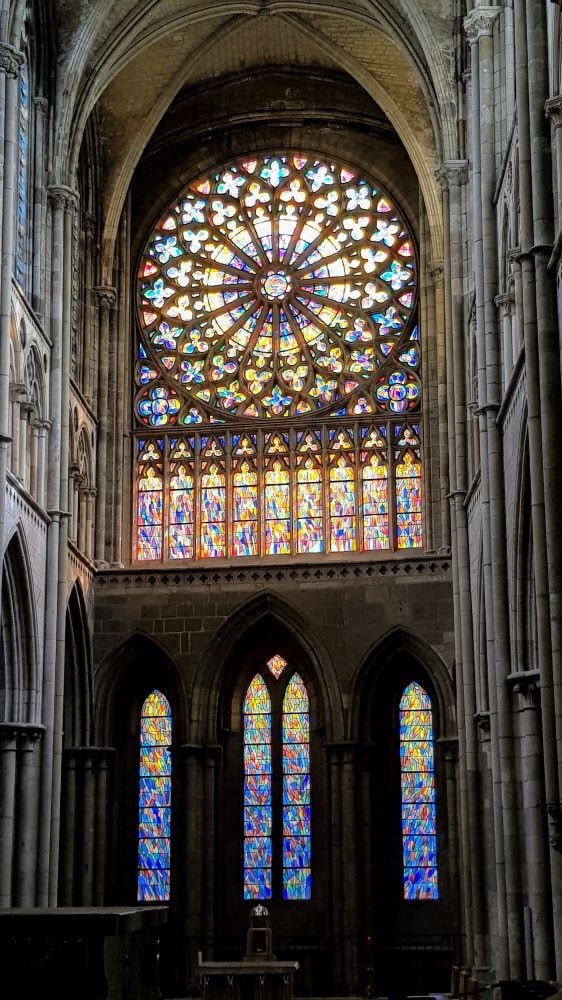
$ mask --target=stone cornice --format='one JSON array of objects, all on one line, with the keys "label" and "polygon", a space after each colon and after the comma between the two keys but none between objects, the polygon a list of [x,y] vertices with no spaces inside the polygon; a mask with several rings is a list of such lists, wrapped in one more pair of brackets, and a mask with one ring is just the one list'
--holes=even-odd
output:
[{"label": "stone cornice", "polygon": [[286,564],[261,562],[248,565],[197,566],[165,568],[131,567],[121,570],[100,567],[96,575],[96,586],[109,589],[113,587],[157,589],[161,587],[174,587],[231,583],[277,583],[297,581],[341,582],[383,577],[407,576],[413,579],[449,576],[451,572],[451,559],[425,555],[401,560],[326,562],[300,564],[290,561]]}]

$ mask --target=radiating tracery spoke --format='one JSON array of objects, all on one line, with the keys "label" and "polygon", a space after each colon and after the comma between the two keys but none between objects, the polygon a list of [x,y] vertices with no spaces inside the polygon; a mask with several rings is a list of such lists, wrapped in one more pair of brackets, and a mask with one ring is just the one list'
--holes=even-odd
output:
[{"label": "radiating tracery spoke", "polygon": [[[275,418],[321,412],[346,401],[353,393],[366,391],[372,381],[376,408],[397,412],[417,406],[419,353],[417,340],[409,339],[415,296],[415,261],[408,229],[386,195],[350,167],[305,155],[277,154],[241,159],[193,182],[172,210],[158,223],[145,249],[139,273],[139,313],[153,369],[146,365],[143,386],[157,379],[159,365],[168,383],[171,378],[191,397],[184,407],[202,406],[209,415]],[[149,389],[142,390],[137,409],[144,422],[151,422]],[[386,370],[404,381],[389,383]],[[167,420],[190,422],[173,412]]]}]

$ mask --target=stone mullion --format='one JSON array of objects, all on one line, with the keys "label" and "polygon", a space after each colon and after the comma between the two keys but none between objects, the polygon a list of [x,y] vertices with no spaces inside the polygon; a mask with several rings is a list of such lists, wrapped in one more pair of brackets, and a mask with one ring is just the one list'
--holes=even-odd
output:
[{"label": "stone mullion", "polygon": [[500,475],[504,473],[501,461],[501,444],[496,419],[498,407],[497,360],[494,301],[496,269],[496,254],[494,212],[494,112],[492,31],[499,7],[482,7],[472,11],[464,21],[471,49],[471,109],[473,144],[473,259],[476,299],[480,444],[481,452],[481,503],[483,526],[483,560],[487,621],[491,740],[491,755],[493,783],[495,867],[498,932],[496,972],[501,978],[510,974],[510,937],[513,930],[514,951],[518,954],[516,926],[508,926],[507,886],[504,829],[504,777],[501,766],[502,746],[498,700],[499,686],[508,672],[504,663],[505,645],[496,640],[503,628],[504,607],[503,580],[499,573],[504,554],[504,548]]}]

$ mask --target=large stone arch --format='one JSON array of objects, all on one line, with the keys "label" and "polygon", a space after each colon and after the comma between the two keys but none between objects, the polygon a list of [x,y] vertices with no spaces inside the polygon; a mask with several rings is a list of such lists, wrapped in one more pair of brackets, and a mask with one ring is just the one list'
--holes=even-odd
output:
[{"label": "large stone arch", "polygon": [[263,591],[246,601],[236,609],[216,632],[203,655],[193,681],[192,692],[192,724],[199,743],[216,742],[222,694],[229,680],[228,675],[237,647],[243,639],[248,639],[259,630],[270,626],[288,634],[303,651],[310,665],[319,695],[328,739],[341,739],[343,732],[343,705],[339,681],[329,652],[311,624],[288,602],[273,592]]}]

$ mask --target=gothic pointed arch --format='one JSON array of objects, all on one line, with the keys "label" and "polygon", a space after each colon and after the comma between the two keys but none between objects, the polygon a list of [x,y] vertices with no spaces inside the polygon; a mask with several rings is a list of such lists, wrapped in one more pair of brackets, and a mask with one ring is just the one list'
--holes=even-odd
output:
[{"label": "gothic pointed arch", "polygon": [[0,659],[0,718],[6,721],[35,722],[37,688],[37,629],[33,581],[26,539],[22,526],[18,523],[5,550],[2,575]]},{"label": "gothic pointed arch", "polygon": [[92,673],[91,638],[84,596],[80,581],[76,579],[69,596],[66,613],[64,700],[64,746],[88,746],[92,741]]},{"label": "gothic pointed arch", "polygon": [[217,737],[216,727],[232,697],[232,664],[241,648],[263,640],[261,638],[272,632],[286,641],[305,656],[319,693],[327,738],[341,738],[344,730],[344,716],[341,689],[331,654],[311,623],[288,601],[275,592],[264,590],[245,601],[236,608],[216,632],[202,656],[192,684],[192,716],[201,741],[215,742]]},{"label": "gothic pointed arch", "polygon": [[373,703],[377,696],[377,691],[400,662],[407,661],[413,670],[419,669],[421,677],[430,677],[432,689],[437,700],[437,706],[448,732],[454,729],[454,720],[447,715],[446,707],[454,705],[454,692],[451,674],[444,660],[428,642],[412,630],[404,626],[396,626],[388,631],[373,644],[363,657],[355,673],[351,686],[349,734],[351,739],[365,737],[371,725]]}]

